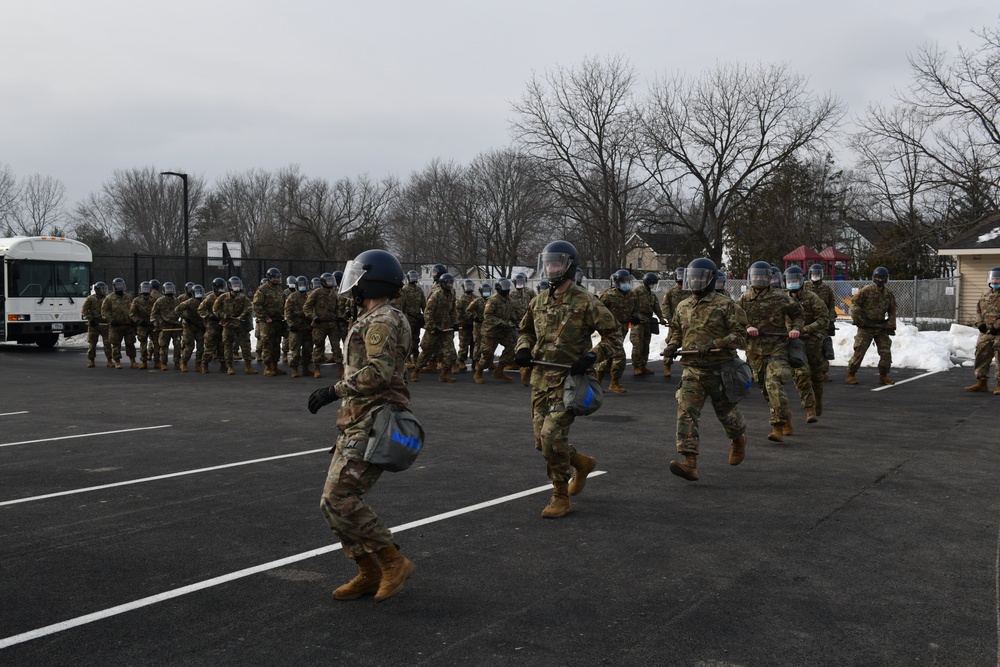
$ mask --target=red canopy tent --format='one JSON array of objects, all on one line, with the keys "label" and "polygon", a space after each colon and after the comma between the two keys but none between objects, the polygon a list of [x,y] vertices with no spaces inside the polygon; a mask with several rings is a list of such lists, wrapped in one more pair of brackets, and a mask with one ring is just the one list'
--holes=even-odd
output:
[{"label": "red canopy tent", "polygon": [[824,274],[829,276],[833,279],[836,279],[836,265],[838,262],[843,263],[844,269],[843,279],[849,279],[850,273],[849,268],[851,261],[850,256],[830,246],[820,252],[821,262],[824,266]]},{"label": "red canopy tent", "polygon": [[823,257],[809,246],[802,245],[784,256],[783,258],[786,270],[789,266],[796,265],[801,266],[804,272],[812,264],[823,262]]}]

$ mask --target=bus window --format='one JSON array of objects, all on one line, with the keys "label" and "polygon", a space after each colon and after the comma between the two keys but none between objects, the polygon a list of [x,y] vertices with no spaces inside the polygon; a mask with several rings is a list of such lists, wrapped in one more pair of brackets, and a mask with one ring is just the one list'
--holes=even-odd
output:
[{"label": "bus window", "polygon": [[29,298],[54,297],[86,297],[89,293],[89,264],[81,262],[59,262],[26,260],[12,263],[9,279],[8,291],[9,295]]}]

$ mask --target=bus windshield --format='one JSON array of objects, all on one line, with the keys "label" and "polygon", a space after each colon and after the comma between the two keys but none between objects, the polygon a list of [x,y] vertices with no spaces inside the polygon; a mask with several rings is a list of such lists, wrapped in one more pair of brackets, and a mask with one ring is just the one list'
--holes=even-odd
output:
[{"label": "bus windshield", "polygon": [[8,263],[8,297],[40,298],[51,297],[87,297],[90,292],[90,266],[88,262],[19,260]]}]

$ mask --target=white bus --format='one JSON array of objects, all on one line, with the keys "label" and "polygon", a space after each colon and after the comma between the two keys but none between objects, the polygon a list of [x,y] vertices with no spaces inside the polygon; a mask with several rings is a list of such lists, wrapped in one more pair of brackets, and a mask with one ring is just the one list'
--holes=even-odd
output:
[{"label": "white bus", "polygon": [[14,237],[0,239],[0,258],[2,262],[2,291],[0,295],[0,341],[28,344],[34,343],[44,348],[55,346],[60,334],[67,337],[86,332],[87,324],[81,317],[82,302],[90,295],[90,276],[92,253],[88,246],[78,241],[55,237]]}]

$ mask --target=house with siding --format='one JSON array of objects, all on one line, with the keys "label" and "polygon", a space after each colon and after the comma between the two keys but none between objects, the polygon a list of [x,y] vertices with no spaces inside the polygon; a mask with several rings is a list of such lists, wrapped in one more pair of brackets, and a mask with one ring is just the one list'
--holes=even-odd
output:
[{"label": "house with siding", "polygon": [[952,240],[938,250],[938,255],[954,256],[956,260],[956,277],[958,281],[958,311],[956,315],[956,321],[961,324],[970,325],[976,318],[976,306],[980,297],[987,289],[987,278],[990,268],[1000,266],[1000,210],[983,217],[980,223],[964,234]]}]

